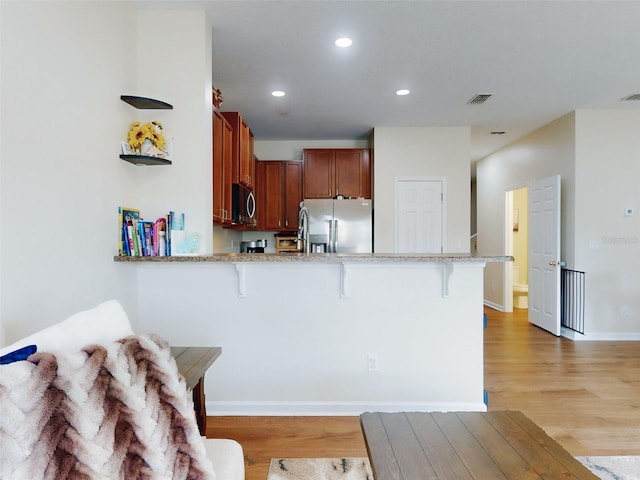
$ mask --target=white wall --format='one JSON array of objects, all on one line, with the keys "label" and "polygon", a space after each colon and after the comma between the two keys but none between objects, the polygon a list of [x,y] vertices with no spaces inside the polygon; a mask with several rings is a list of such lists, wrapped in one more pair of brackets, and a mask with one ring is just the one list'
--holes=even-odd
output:
[{"label": "white wall", "polygon": [[374,169],[374,250],[380,253],[394,252],[395,177],[446,177],[448,195],[447,202],[447,226],[445,252],[469,252],[470,221],[470,129],[466,127],[444,127],[440,128],[426,127],[375,127],[374,132],[374,150],[375,154]]},{"label": "white wall", "polygon": [[135,79],[128,71],[135,62],[135,11],[125,2],[102,3],[28,2],[2,1],[1,6],[2,127],[1,134],[1,270],[0,315],[6,335],[0,342],[7,343],[109,298],[120,298],[123,302],[135,304],[135,295],[111,259],[117,251],[117,206],[135,204],[136,194],[135,180],[126,164],[118,158],[120,143],[126,132],[129,107],[118,98],[133,87]]},{"label": "white wall", "polygon": [[[577,110],[576,115],[576,153],[575,268],[586,272],[586,296],[585,319],[587,338],[629,338],[640,339],[640,296],[637,291],[640,284],[640,110]],[[634,216],[624,217],[624,210],[627,206],[634,209]],[[628,315],[621,315],[621,306],[627,306]]]},{"label": "white wall", "polygon": [[[503,245],[504,192],[508,187],[557,174],[562,177],[562,256],[567,268],[586,272],[585,339],[640,339],[640,297],[636,294],[640,281],[640,221],[637,216],[624,217],[625,207],[637,209],[640,204],[640,111],[621,110],[578,110],[562,117],[522,139],[477,163],[479,253],[495,253],[493,245]],[[490,263],[485,270],[485,302],[499,309],[503,307],[502,286],[502,267]],[[626,307],[628,315],[621,314],[621,307]]]},{"label": "white wall", "polygon": [[163,123],[165,136],[175,138],[173,164],[169,167],[130,167],[131,173],[137,177],[138,205],[145,217],[152,220],[165,215],[171,210],[185,213],[185,229],[190,232],[199,232],[202,236],[201,253],[212,253],[212,86],[211,82],[212,60],[212,30],[207,25],[205,11],[177,10],[144,10],[138,15],[137,30],[138,45],[136,67],[138,80],[136,94],[164,100],[174,106],[173,110],[132,111],[133,119],[144,118],[148,120],[160,119]]},{"label": "white wall", "polygon": [[[557,174],[561,175],[562,219],[562,257],[570,266],[573,261],[573,249],[566,246],[573,244],[574,232],[573,218],[574,214],[574,168],[575,162],[574,113],[562,117],[478,162],[476,168],[478,247],[478,254],[506,254],[505,237],[505,191],[525,185],[531,180],[545,178]],[[503,282],[504,268],[511,268],[509,263],[501,264],[491,263],[485,268],[484,277],[485,303],[500,310],[504,310]]]},{"label": "white wall", "polygon": [[238,253],[239,251],[240,242],[242,241],[243,235],[241,231],[214,226],[213,231],[213,253],[217,254],[224,253]]},{"label": "white wall", "polygon": [[[211,32],[203,12],[184,10],[136,10],[131,2],[1,2],[2,51],[1,210],[1,269],[0,316],[6,336],[0,343],[7,343],[112,297],[120,300],[135,323],[137,308],[137,272],[124,272],[113,263],[118,239],[117,206],[139,207],[147,218],[163,215],[170,209],[187,213],[187,229],[203,232],[207,250],[211,252]],[[171,167],[136,167],[117,158],[131,121],[156,118],[165,123],[165,134],[176,137],[175,162]],[[173,103],[172,111],[139,111],[118,99],[123,94],[144,95]]]},{"label": "white wall", "polygon": [[370,148],[370,142],[366,140],[304,140],[300,141],[254,141],[254,153],[259,160],[303,160],[303,149],[308,148]]},{"label": "white wall", "polygon": [[[346,264],[346,298],[341,297],[341,266],[336,264],[288,263],[237,264],[197,262],[164,264],[119,264],[123,271],[137,271],[140,279],[140,331],[155,331],[174,345],[222,346],[222,355],[208,371],[205,383],[208,414],[311,414],[359,414],[366,410],[399,411],[483,410],[482,263],[455,263],[449,281],[450,298],[442,298],[442,264]],[[379,372],[368,372],[367,354],[378,354]],[[237,267],[245,270],[244,297],[239,296]],[[175,285],[188,285],[183,288],[176,294]]]}]

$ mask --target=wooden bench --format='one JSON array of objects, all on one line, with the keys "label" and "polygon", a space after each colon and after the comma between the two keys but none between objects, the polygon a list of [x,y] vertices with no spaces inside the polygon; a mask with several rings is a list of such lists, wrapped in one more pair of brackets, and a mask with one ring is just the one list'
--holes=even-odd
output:
[{"label": "wooden bench", "polygon": [[537,480],[553,478],[564,479],[599,479],[520,411],[497,411],[493,412],[422,413],[366,413],[360,416],[362,429],[375,480],[420,480],[424,479],[469,480],[498,480],[502,479]]}]

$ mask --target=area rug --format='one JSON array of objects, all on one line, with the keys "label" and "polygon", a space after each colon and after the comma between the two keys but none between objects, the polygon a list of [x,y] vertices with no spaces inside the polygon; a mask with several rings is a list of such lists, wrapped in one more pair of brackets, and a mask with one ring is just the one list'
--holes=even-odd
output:
[{"label": "area rug", "polygon": [[[349,458],[274,458],[271,462],[267,480],[374,480],[367,457],[351,457]],[[602,480],[640,480],[640,456],[586,456],[576,458]]]},{"label": "area rug", "polygon": [[347,458],[273,458],[271,462],[267,480],[373,480],[368,458],[364,457],[349,457]]},{"label": "area rug", "polygon": [[592,472],[603,480],[640,480],[640,456],[632,455],[627,456],[597,456],[575,457]]}]

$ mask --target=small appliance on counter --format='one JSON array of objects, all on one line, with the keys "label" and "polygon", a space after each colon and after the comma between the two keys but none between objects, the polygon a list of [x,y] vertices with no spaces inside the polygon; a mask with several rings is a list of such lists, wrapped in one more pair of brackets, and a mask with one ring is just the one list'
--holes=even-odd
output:
[{"label": "small appliance on counter", "polygon": [[265,247],[267,247],[267,239],[258,239],[260,240],[249,241],[245,241],[241,242],[240,247],[240,253],[264,253]]},{"label": "small appliance on counter", "polygon": [[299,249],[298,247],[297,236],[288,232],[286,233],[279,233],[275,235],[275,243],[276,253],[298,253]]}]

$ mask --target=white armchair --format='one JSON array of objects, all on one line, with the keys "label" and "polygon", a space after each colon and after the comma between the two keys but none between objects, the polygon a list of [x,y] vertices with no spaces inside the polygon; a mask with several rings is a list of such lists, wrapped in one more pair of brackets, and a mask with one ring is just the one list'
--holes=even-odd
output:
[{"label": "white armchair", "polygon": [[[84,366],[80,363],[87,355],[81,357],[81,351],[90,345],[105,346],[102,350],[108,357],[119,348],[123,349],[121,341],[124,337],[137,339],[128,341],[133,345],[137,341],[163,352],[162,340],[158,339],[158,344],[144,338],[140,342],[135,335],[125,312],[117,301],[112,300],[86,311],[74,315],[63,321],[0,349],[0,359],[27,345],[37,345],[38,352],[49,352],[57,356],[59,370],[72,371]],[[177,408],[186,413],[184,417],[189,424],[184,429],[187,447],[179,447],[178,455],[188,456],[189,452],[195,452],[192,461],[197,464],[199,453],[205,455],[213,466],[213,474],[205,459],[202,463],[205,474],[202,478],[222,480],[245,480],[245,470],[243,449],[236,441],[224,439],[207,439],[199,435],[194,417],[187,406],[192,405],[190,396],[186,391],[182,392],[178,378],[160,377],[174,386],[179,396],[184,393]],[[24,463],[30,455],[38,456],[37,445],[30,452],[24,443],[20,443],[25,436],[21,430],[29,427],[19,418],[24,413],[12,408],[16,403],[28,402],[30,398],[17,398],[20,384],[26,372],[37,370],[29,361],[0,365],[0,407],[3,412],[0,424],[0,435],[13,447],[0,463],[0,478],[16,478],[15,473],[21,467],[23,472],[28,467],[11,464],[11,458]],[[92,458],[105,458],[105,464],[110,461],[102,450],[91,452]],[[167,372],[177,372],[173,360],[167,352],[168,362]],[[33,464],[39,464],[38,468],[46,468],[47,458],[37,458]],[[88,431],[97,428],[82,418],[81,422]],[[79,393],[74,390],[69,396],[93,395],[92,391]],[[158,418],[158,413],[154,410],[146,423]],[[170,440],[155,438],[155,442],[170,442]],[[138,371],[134,365],[131,376],[136,375]],[[83,382],[84,378],[81,374],[75,381]],[[71,382],[64,378],[62,385],[67,385]],[[140,371],[149,367],[145,364]],[[145,395],[145,385],[141,391]],[[125,358],[124,363],[132,360]]]}]

